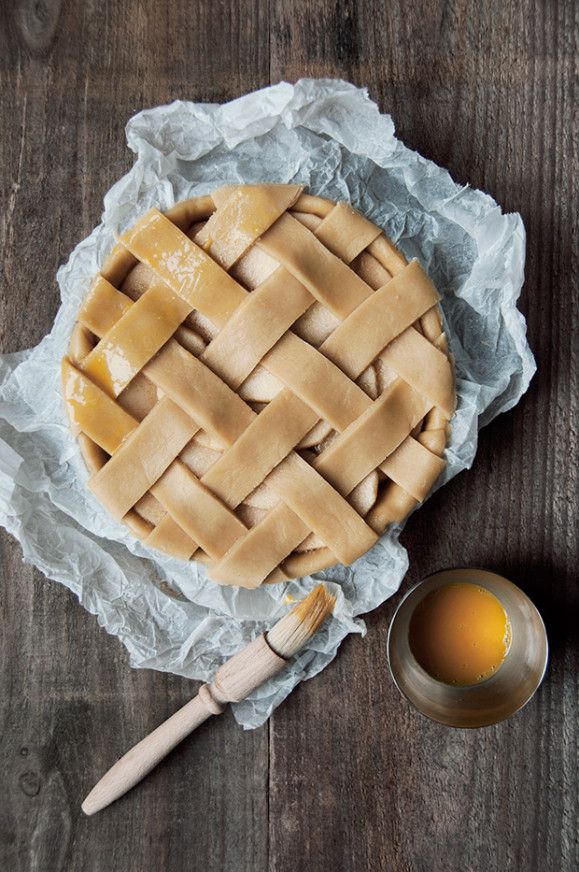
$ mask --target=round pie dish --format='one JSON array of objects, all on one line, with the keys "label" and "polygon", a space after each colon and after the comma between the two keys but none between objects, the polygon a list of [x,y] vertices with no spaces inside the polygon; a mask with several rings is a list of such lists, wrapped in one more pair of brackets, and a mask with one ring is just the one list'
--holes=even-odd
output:
[{"label": "round pie dish", "polygon": [[401,521],[426,497],[445,466],[443,457],[455,402],[453,370],[439,307],[438,293],[416,260],[409,263],[379,228],[348,205],[308,195],[297,184],[220,187],[214,194],[181,202],[164,214],[152,209],[120,238],[99,272],[79,312],[62,370],[62,390],[71,425],[90,475],[88,486],[104,507],[148,546],[183,559],[202,560],[215,581],[249,587],[309,574],[339,562],[350,563],[370,548],[388,525]]}]

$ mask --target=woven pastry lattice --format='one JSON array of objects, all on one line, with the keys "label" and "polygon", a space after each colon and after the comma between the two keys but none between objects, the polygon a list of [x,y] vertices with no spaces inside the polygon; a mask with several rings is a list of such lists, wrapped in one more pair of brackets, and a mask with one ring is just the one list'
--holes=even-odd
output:
[{"label": "woven pastry lattice", "polygon": [[63,362],[63,392],[72,425],[91,475],[88,485],[103,506],[149,546],[178,557],[208,562],[209,576],[220,582],[250,587],[307,574],[337,562],[350,563],[367,551],[390,523],[402,520],[427,494],[444,467],[443,454],[455,401],[453,373],[438,307],[438,293],[416,260],[409,263],[376,226],[349,206],[306,195],[297,185],[227,186],[208,196],[182,202],[165,214],[153,209],[119,240],[94,283],[78,315],[67,358]]}]

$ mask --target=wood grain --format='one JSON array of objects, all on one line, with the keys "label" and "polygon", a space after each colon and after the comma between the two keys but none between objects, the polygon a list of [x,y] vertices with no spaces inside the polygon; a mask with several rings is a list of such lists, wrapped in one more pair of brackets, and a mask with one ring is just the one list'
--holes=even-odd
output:
[{"label": "wood grain", "polygon": [[570,872],[579,866],[577,788],[578,645],[577,640],[577,176],[577,5],[571,0],[469,3],[465,0],[391,0],[249,0],[201,2],[9,0],[0,4],[0,149],[1,349],[8,352],[37,343],[48,330],[58,306],[55,269],[99,219],[103,193],[131,164],[122,129],[132,112],[177,98],[220,101],[283,78],[338,76],[366,85],[383,110],[391,112],[402,140],[449,169],[455,179],[489,191],[508,210],[521,211],[528,233],[527,277],[522,304],[540,371],[523,403],[482,432],[475,466],[438,493],[409,523],[403,538],[412,563],[405,587],[438,567],[465,564],[482,565],[510,576],[531,594],[547,619],[553,653],[547,681],[529,706],[505,724],[477,732],[446,730],[418,716],[400,699],[386,672],[386,632],[397,597],[368,619],[368,637],[348,639],[334,665],[293,694],[262,730],[242,733],[227,714],[202,728],[131,794],[92,820],[80,816],[80,799],[109,762],[189,699],[196,687],[178,677],[130,670],[124,650],[65,591],[22,562],[20,548],[5,534],[1,540],[0,757],[3,775],[0,796],[0,868],[9,872],[195,870],[227,872],[327,872],[480,872]]}]

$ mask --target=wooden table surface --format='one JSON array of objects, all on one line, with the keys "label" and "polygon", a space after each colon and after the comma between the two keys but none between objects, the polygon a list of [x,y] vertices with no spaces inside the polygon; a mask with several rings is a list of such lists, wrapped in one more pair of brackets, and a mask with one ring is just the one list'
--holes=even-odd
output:
[{"label": "wooden table surface", "polygon": [[132,165],[122,129],[134,111],[178,98],[217,103],[278,80],[338,76],[368,86],[371,96],[394,118],[399,138],[451,171],[454,179],[488,191],[506,210],[521,212],[528,232],[527,277],[521,304],[540,371],[519,407],[484,430],[473,470],[463,473],[413,516],[403,536],[412,564],[402,588],[446,565],[482,565],[511,577],[533,597],[548,622],[552,655],[546,682],[528,706],[506,723],[481,731],[452,731],[421,718],[401,699],[388,676],[385,653],[387,629],[398,595],[368,618],[369,635],[347,639],[336,661],[315,680],[301,686],[262,729],[244,733],[227,713],[178,749],[139,789],[91,820],[80,814],[80,800],[105,766],[189,698],[195,685],[177,677],[129,668],[125,651],[67,591],[22,562],[20,545],[2,534],[0,712],[0,868],[5,872],[191,872],[439,872],[571,871],[578,868],[577,737],[578,652],[577,617],[577,331],[577,138],[576,111],[577,5],[571,0],[523,2],[448,0],[350,0],[232,0],[127,0],[3,0],[0,6],[1,347],[6,353],[36,344],[49,329],[58,305],[55,269],[99,220],[104,192]]}]

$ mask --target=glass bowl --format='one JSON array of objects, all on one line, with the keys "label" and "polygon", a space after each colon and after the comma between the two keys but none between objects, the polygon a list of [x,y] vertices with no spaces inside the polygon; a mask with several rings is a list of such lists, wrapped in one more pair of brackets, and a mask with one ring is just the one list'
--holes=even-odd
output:
[{"label": "glass bowl", "polygon": [[[456,568],[435,573],[413,587],[400,602],[392,619],[387,642],[389,664],[392,676],[399,690],[417,710],[434,720],[452,727],[475,728],[492,725],[508,717],[523,707],[531,698],[539,686],[545,674],[548,657],[548,643],[545,627],[539,612],[525,593],[509,580],[486,570],[466,568]],[[501,667],[490,678],[475,685],[459,686],[445,684],[431,677],[416,660],[409,645],[409,624],[415,608],[427,594],[450,582],[467,582],[481,586],[496,596],[504,606],[511,624],[512,638],[510,648]]]}]

